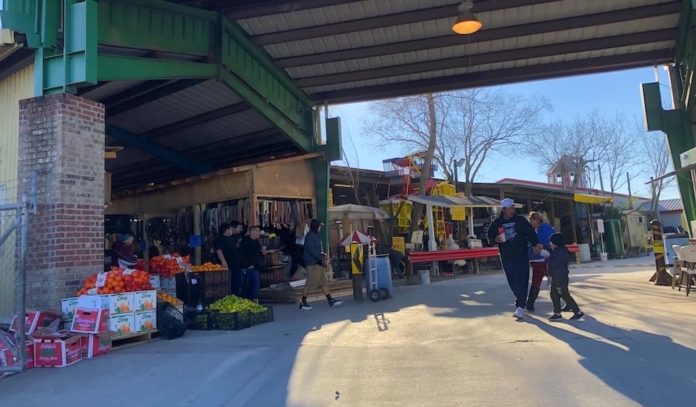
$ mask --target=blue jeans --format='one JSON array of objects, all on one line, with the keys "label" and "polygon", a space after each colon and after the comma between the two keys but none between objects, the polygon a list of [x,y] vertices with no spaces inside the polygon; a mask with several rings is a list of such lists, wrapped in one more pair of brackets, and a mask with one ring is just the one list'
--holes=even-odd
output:
[{"label": "blue jeans", "polygon": [[253,267],[242,270],[242,278],[243,282],[242,286],[241,295],[242,297],[250,300],[254,300],[258,298],[258,293],[260,286],[260,278],[259,271],[254,267]]},{"label": "blue jeans", "polygon": [[516,307],[526,308],[527,292],[529,284],[529,276],[530,272],[529,267],[529,260],[526,256],[518,258],[512,258],[502,259],[503,268],[509,285],[516,298]]},{"label": "blue jeans", "polygon": [[243,279],[242,272],[238,269],[230,271],[231,281],[231,294],[237,296],[241,296],[242,294]]}]

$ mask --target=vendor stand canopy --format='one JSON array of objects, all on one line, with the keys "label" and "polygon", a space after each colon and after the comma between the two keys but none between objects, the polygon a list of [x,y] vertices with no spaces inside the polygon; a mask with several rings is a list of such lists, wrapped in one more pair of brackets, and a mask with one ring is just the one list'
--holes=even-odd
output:
[{"label": "vendor stand canopy", "polygon": [[[500,206],[500,201],[496,199],[484,196],[467,196],[463,194],[456,194],[458,195],[444,196],[432,196],[410,195],[407,200],[425,205],[449,208],[462,206],[470,208],[494,208]],[[519,208],[524,207],[520,204],[515,205]]]},{"label": "vendor stand canopy", "polygon": [[359,231],[356,230],[342,240],[341,245],[344,246],[348,246],[353,243],[357,243],[365,245],[370,244],[373,239],[369,236]]},{"label": "vendor stand canopy", "polygon": [[333,221],[345,219],[356,220],[384,220],[389,219],[389,215],[381,209],[368,206],[348,204],[331,207],[329,209],[329,220]]}]

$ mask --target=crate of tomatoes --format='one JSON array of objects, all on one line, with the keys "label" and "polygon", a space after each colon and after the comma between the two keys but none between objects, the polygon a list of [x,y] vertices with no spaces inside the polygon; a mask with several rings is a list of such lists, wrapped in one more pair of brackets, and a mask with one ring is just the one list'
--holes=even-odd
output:
[{"label": "crate of tomatoes", "polygon": [[82,288],[77,291],[76,295],[113,294],[126,292],[130,292],[152,290],[149,273],[142,270],[126,270],[116,267],[112,267],[111,271],[103,273],[98,273],[91,275],[84,280]]},{"label": "crate of tomatoes", "polygon": [[167,278],[172,277],[179,273],[185,271],[185,266],[189,264],[189,256],[181,256],[177,254],[172,255],[166,255],[156,256],[150,259],[149,265],[151,273],[160,275]]}]

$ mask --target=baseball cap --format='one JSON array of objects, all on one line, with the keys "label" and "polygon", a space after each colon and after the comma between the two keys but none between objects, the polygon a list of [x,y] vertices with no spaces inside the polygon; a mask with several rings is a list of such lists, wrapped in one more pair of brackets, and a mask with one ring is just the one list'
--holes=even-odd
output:
[{"label": "baseball cap", "polygon": [[506,198],[501,201],[501,207],[505,209],[508,208],[512,207],[515,205],[514,200],[509,198]]}]

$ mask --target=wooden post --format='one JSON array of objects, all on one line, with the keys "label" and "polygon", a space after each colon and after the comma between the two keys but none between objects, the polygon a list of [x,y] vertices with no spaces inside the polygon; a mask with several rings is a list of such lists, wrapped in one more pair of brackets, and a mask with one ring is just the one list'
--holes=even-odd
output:
[{"label": "wooden post", "polygon": [[655,258],[656,271],[649,280],[651,282],[655,282],[655,285],[672,285],[672,276],[666,271],[664,243],[662,239],[662,227],[659,221],[654,220],[650,222],[651,231],[653,238],[653,250]]},{"label": "wooden post", "polygon": [[194,248],[194,265],[201,265],[202,246],[201,225],[201,206],[197,204],[193,206],[193,214],[194,218],[193,225],[193,232],[195,236],[199,236],[200,240],[201,240],[201,244]]},{"label": "wooden post", "polygon": [[248,226],[252,226],[257,224],[259,222],[258,199],[258,197],[256,193],[252,193],[250,197],[250,201],[249,222]]},{"label": "wooden post", "polygon": [[142,218],[143,222],[143,239],[145,243],[145,248],[143,254],[143,258],[144,262],[145,270],[149,272],[149,247],[150,245],[147,230],[148,218],[148,214],[143,214]]}]

